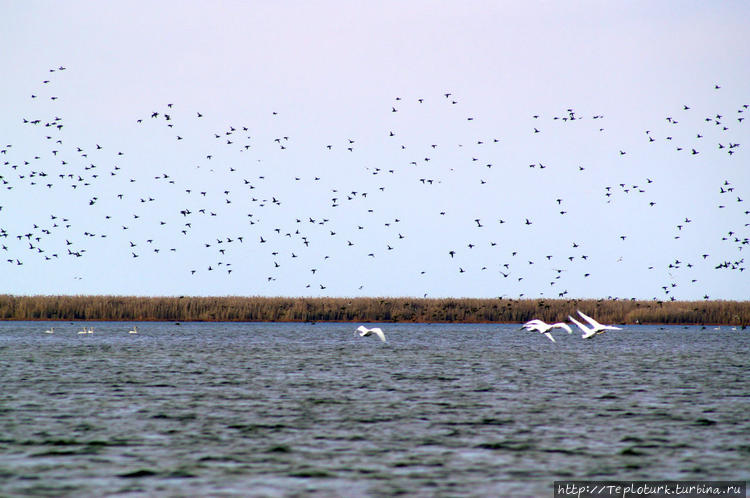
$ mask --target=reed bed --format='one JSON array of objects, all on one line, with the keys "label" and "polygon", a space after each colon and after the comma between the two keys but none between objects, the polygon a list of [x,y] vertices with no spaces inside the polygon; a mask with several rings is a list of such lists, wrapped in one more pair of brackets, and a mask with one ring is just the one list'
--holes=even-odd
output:
[{"label": "reed bed", "polygon": [[579,309],[603,322],[622,324],[716,324],[742,326],[750,325],[750,301],[642,301],[610,299],[606,300],[518,299],[432,298],[303,298],[281,297],[186,297],[88,296],[24,296],[0,295],[0,320],[133,321],[240,321],[299,322],[332,321],[336,322],[521,323],[536,317],[549,322],[565,320]]}]

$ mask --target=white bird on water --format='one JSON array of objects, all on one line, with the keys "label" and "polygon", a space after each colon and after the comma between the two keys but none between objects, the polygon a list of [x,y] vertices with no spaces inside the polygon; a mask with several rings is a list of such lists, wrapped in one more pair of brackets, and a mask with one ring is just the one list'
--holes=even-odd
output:
[{"label": "white bird on water", "polygon": [[78,331],[78,334],[87,334],[88,332],[87,328],[86,327],[82,327],[84,328],[80,331]]},{"label": "white bird on water", "polygon": [[45,333],[50,334],[54,333],[54,327],[49,328],[51,329],[45,331]]},{"label": "white bird on water", "polygon": [[556,323],[552,324],[548,324],[543,321],[538,319],[534,319],[525,323],[521,328],[526,330],[533,331],[537,331],[543,334],[547,337],[553,342],[557,342],[549,331],[554,328],[560,328],[566,330],[569,334],[572,333],[570,326],[565,323],[561,322]]},{"label": "white bird on water", "polygon": [[130,334],[135,334],[139,333],[137,331],[137,326],[134,326],[132,330],[129,331]]},{"label": "white bird on water", "polygon": [[582,338],[587,339],[599,334],[601,334],[609,330],[622,330],[618,327],[609,325],[604,325],[600,323],[578,310],[577,309],[578,314],[588,322],[592,326],[589,327],[576,320],[571,316],[568,318],[579,327],[583,332]]},{"label": "white bird on water", "polygon": [[365,337],[369,336],[373,334],[377,335],[383,342],[387,342],[385,336],[384,332],[380,328],[376,327],[370,329],[362,325],[357,328],[357,330],[359,333],[360,337]]}]

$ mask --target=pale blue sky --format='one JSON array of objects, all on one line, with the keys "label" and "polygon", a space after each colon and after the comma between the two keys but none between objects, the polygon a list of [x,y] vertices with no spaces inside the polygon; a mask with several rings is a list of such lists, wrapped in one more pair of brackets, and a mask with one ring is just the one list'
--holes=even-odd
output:
[{"label": "pale blue sky", "polygon": [[0,176],[0,292],[18,294],[558,297],[692,299],[748,299],[750,284],[744,259],[750,249],[750,164],[748,148],[750,89],[750,6],[745,2],[422,2],[4,2],[0,46],[4,47],[0,97]]}]

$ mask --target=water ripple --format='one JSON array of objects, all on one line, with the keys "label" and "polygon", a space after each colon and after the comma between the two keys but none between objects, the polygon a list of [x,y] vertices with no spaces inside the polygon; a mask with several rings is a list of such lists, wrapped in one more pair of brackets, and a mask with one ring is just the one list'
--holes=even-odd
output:
[{"label": "water ripple", "polygon": [[0,414],[4,423],[0,441],[0,476],[5,494],[30,496],[173,495],[269,496],[446,495],[549,495],[554,479],[745,479],[749,475],[750,385],[746,373],[748,334],[703,332],[696,328],[659,330],[654,327],[631,327],[593,342],[562,335],[556,344],[504,325],[388,325],[388,344],[356,338],[348,324],[142,324],[138,336],[127,336],[128,323],[97,323],[95,334],[78,337],[79,324],[55,323],[55,335],[45,335],[38,323],[0,323]]}]

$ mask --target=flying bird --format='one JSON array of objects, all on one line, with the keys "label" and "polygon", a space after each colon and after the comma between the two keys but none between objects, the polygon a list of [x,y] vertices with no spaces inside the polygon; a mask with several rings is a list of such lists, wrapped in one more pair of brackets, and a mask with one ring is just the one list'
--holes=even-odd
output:
[{"label": "flying bird", "polygon": [[578,321],[570,315],[569,319],[579,327],[583,333],[582,338],[587,339],[599,334],[601,334],[609,330],[622,330],[618,327],[609,325],[603,325],[579,310],[577,310],[578,314],[590,324],[590,327]]},{"label": "flying bird", "polygon": [[355,330],[360,333],[359,334],[360,337],[367,337],[372,335],[376,335],[380,338],[382,342],[387,342],[384,333],[381,328],[376,327],[374,328],[368,328],[362,325]]},{"label": "flying bird", "polygon": [[522,329],[530,331],[537,331],[549,338],[552,342],[556,342],[554,338],[550,332],[551,329],[556,328],[560,328],[566,330],[570,335],[572,332],[570,326],[565,323],[561,322],[556,323],[552,324],[548,324],[543,321],[538,319],[534,319],[525,323],[521,328]]}]

